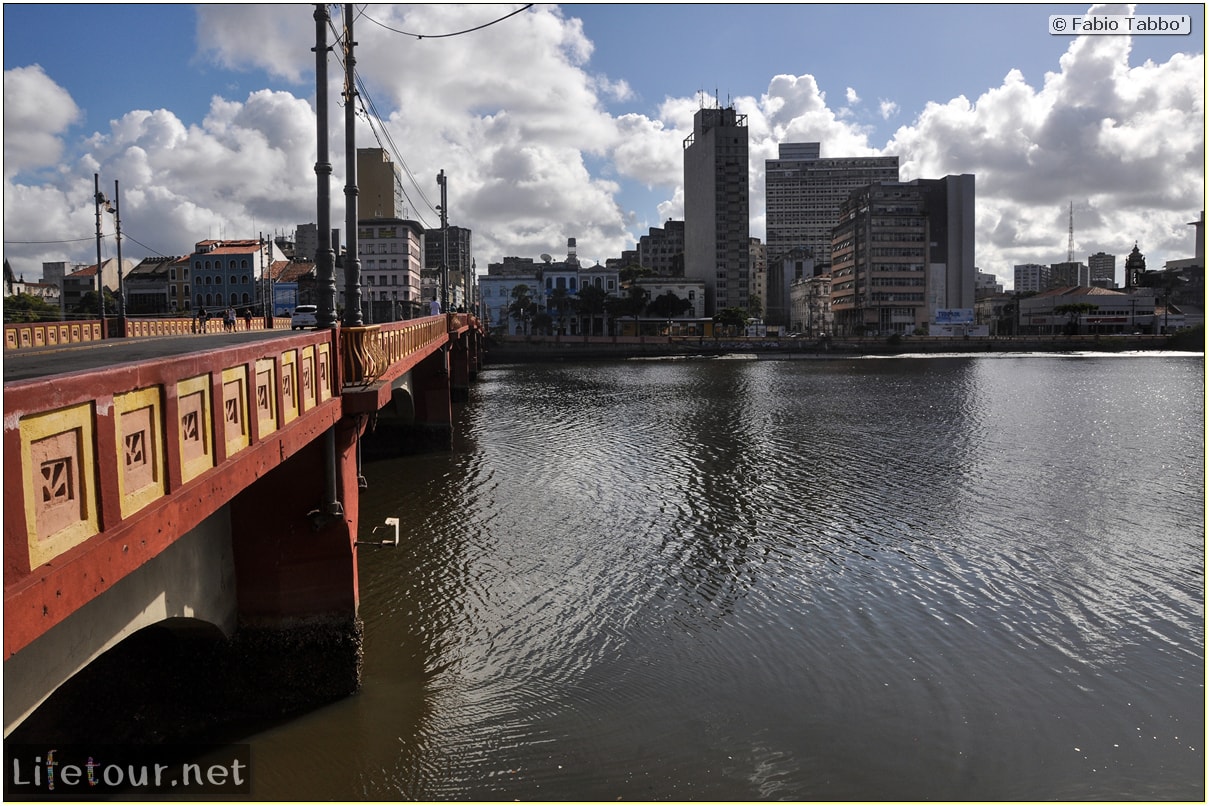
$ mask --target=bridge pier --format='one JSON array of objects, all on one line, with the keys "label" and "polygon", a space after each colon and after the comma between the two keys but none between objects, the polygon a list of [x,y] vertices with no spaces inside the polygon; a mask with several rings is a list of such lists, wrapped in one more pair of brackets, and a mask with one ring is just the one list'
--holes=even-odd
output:
[{"label": "bridge pier", "polygon": [[[451,315],[375,328],[346,351],[341,332],[298,335],[137,362],[117,362],[94,370],[5,384],[5,592],[5,738],[21,731],[53,741],[67,734],[124,741],[186,740],[194,727],[218,729],[242,720],[271,720],[344,697],[360,687],[363,651],[357,573],[361,440],[370,423],[394,422],[411,452],[452,447],[453,395],[467,396],[469,381],[481,367],[481,335],[476,322]],[[66,340],[65,332],[47,330],[43,341]]]},{"label": "bridge pier", "polygon": [[465,402],[469,397],[469,389],[472,376],[472,358],[468,332],[451,341],[449,352],[450,376],[450,395],[452,400],[458,402]]},{"label": "bridge pier", "polygon": [[[233,648],[253,691],[273,702],[273,708],[283,713],[349,695],[360,687],[362,656],[362,625],[359,617],[356,548],[359,494],[356,444],[361,426],[346,417],[335,426],[336,468],[328,468],[322,439],[312,443],[238,494],[231,503],[231,523],[236,579],[238,625]],[[344,514],[332,515],[325,507],[327,473],[337,472],[337,487]]]}]

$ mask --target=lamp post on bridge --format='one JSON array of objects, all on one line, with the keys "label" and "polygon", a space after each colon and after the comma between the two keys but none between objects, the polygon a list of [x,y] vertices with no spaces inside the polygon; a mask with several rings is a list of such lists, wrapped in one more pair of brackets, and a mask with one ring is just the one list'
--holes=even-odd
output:
[{"label": "lamp post on bridge", "polygon": [[118,267],[118,305],[119,335],[124,337],[126,333],[126,315],[124,297],[124,274],[121,253],[121,240],[119,194],[119,182],[115,179],[115,197],[109,207],[115,218],[115,232],[116,256]]},{"label": "lamp post on bridge", "polygon": [[94,202],[96,222],[97,283],[98,311],[101,329],[101,338],[105,337],[105,309],[103,292],[104,288],[102,272],[101,243],[102,235],[102,220],[101,216],[102,204],[108,211],[109,207],[109,201],[99,189],[99,173],[94,173]]},{"label": "lamp post on bridge", "polygon": [[448,249],[446,179],[443,168],[437,176],[437,182],[440,188],[441,200],[438,208],[441,216],[442,248],[442,254],[440,271],[441,283],[441,313],[448,313],[449,309],[448,294]]}]

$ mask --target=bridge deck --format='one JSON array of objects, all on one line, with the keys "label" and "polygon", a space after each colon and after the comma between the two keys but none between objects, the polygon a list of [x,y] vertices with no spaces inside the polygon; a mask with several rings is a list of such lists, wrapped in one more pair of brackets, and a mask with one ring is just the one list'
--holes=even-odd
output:
[{"label": "bridge deck", "polygon": [[468,316],[448,315],[378,326],[298,333],[258,330],[219,334],[109,340],[6,351],[4,358],[4,507],[5,659],[12,655],[229,502],[240,490],[319,437],[352,410],[363,412],[390,395],[390,381],[478,324]]}]

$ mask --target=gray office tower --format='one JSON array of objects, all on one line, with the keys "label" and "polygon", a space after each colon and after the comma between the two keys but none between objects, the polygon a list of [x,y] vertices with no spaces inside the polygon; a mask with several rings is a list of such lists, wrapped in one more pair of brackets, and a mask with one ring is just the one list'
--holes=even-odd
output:
[{"label": "gray office tower", "polygon": [[749,248],[748,129],[745,115],[737,115],[733,107],[701,109],[694,115],[694,133],[684,140],[685,277],[704,280],[705,289],[705,315],[710,316],[727,308],[747,309],[750,265]]},{"label": "gray office tower", "polygon": [[814,255],[815,273],[827,273],[831,264],[831,235],[838,218],[839,211],[853,190],[873,184],[900,179],[898,156],[870,157],[820,157],[820,144],[816,142],[779,144],[778,159],[765,161],[766,229],[765,241],[769,263],[798,248],[807,248]]}]

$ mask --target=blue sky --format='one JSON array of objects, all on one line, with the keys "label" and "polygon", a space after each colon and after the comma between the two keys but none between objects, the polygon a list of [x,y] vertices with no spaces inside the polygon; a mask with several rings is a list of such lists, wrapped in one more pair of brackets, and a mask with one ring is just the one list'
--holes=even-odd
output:
[{"label": "blue sky", "polygon": [[[473,228],[479,270],[507,255],[559,254],[574,236],[581,256],[604,261],[668,217],[682,218],[680,146],[704,93],[747,113],[751,132],[753,235],[763,235],[762,168],[780,141],[820,140],[824,155],[898,153],[905,178],[974,172],[979,203],[978,264],[1010,282],[1012,263],[1065,260],[1067,205],[1075,202],[1077,252],[1110,251],[1124,257],[1137,239],[1152,264],[1192,254],[1190,222],[1204,206],[1204,22],[1202,5],[1139,5],[1135,13],[1185,13],[1193,16],[1192,36],[1064,37],[1047,33],[1050,13],[1087,13],[1086,5],[669,4],[537,6],[481,31],[451,38],[434,36],[481,25],[521,6],[357,5],[358,70],[407,170],[417,178],[410,215],[432,226],[436,171],[450,175],[451,223]],[[125,255],[146,250],[180,255],[217,231],[238,238],[314,221],[314,7],[303,5],[8,5],[4,5],[5,129],[5,254],[18,272],[37,275],[41,260],[96,260],[78,240],[92,232],[91,173],[123,182]],[[332,161],[343,163],[343,110],[332,97]],[[357,145],[376,146],[380,129],[360,122]],[[391,32],[369,20],[429,36],[422,40]],[[340,66],[334,59],[328,69],[337,93]],[[1128,6],[1098,8],[1126,14]]]}]

